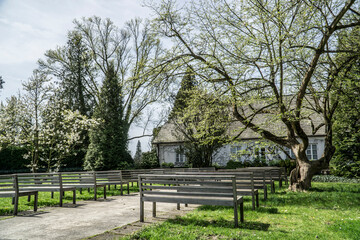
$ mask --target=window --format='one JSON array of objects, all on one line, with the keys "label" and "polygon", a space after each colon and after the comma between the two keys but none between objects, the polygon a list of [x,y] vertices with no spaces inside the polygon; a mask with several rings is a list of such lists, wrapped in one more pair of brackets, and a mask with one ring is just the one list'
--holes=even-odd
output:
[{"label": "window", "polygon": [[185,154],[183,153],[181,153],[177,152],[176,155],[176,163],[184,163],[186,160]]},{"label": "window", "polygon": [[[286,146],[284,149],[286,153],[289,155],[291,155],[289,156],[293,159],[295,159],[295,156],[293,152],[290,148],[286,148]],[[286,158],[288,158],[288,157],[286,154]]]},{"label": "window", "polygon": [[241,161],[241,146],[233,145],[235,146],[231,146],[231,158],[236,161]]},{"label": "window", "polygon": [[317,144],[313,143],[311,145],[310,143],[306,151],[306,154],[309,160],[316,160],[318,159],[317,148]]},{"label": "window", "polygon": [[[307,158],[310,160],[317,160],[318,158],[317,148],[317,144],[313,143],[311,145],[310,143],[306,151]],[[292,150],[288,148],[284,148],[285,152],[291,156],[291,158],[295,158],[295,156]]]}]

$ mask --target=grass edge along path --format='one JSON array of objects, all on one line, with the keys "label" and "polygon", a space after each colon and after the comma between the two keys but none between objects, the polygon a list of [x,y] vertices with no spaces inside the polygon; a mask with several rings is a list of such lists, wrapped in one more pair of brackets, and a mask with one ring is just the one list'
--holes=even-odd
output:
[{"label": "grass edge along path", "polygon": [[251,202],[248,197],[245,206],[245,223],[241,224],[239,228],[233,228],[232,215],[232,208],[222,207],[203,206],[183,216],[178,216],[173,219],[169,219],[163,222],[147,226],[132,234],[124,237],[120,237],[121,240],[136,239],[207,239],[360,239],[360,184],[354,183],[313,183],[313,187],[310,191],[297,193],[287,191],[285,188],[279,189],[278,186],[275,194],[270,194],[267,202],[261,201],[260,206],[256,211],[251,211]]},{"label": "grass edge along path", "polygon": [[[59,206],[59,192],[54,192],[54,196],[55,197],[51,198],[51,192],[39,192],[38,203],[38,211],[41,211],[41,207],[48,207]],[[13,216],[14,207],[12,204],[12,198],[0,198],[0,221],[8,218]],[[29,212],[33,212],[33,204],[34,198],[32,197],[29,203],[27,197],[20,197],[19,200],[18,215],[25,215]],[[81,195],[79,190],[76,191],[76,201],[89,200],[94,200],[94,189],[83,189],[82,193]],[[117,187],[111,186],[110,190],[106,189],[106,196],[108,197],[121,195],[120,187],[118,184]],[[63,205],[72,204],[72,192],[65,192],[65,196],[63,199]],[[103,188],[97,188],[97,195],[98,199],[103,199]],[[130,194],[139,191],[138,187],[135,183],[132,187],[130,184]],[[123,194],[127,195],[126,185],[124,183],[123,188],[124,189]]]}]

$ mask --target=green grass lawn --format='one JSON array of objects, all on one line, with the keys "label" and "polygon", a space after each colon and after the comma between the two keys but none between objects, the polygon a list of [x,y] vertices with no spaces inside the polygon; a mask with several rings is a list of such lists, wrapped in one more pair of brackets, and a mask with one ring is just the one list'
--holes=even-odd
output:
[{"label": "green grass lawn", "polygon": [[205,239],[328,239],[360,239],[360,184],[348,183],[313,183],[313,187],[311,191],[299,193],[288,192],[285,188],[277,189],[276,194],[270,194],[267,202],[261,201],[260,206],[256,211],[251,211],[251,203],[249,197],[246,198],[245,209],[245,222],[238,228],[233,228],[233,208],[221,207],[203,206],[192,212],[184,216],[168,220],[164,222],[149,226],[138,232],[122,239]]},{"label": "green grass lawn", "polygon": [[[54,192],[54,198],[51,198],[51,192],[39,192],[38,203],[38,208],[49,206],[59,206],[59,192]],[[0,198],[0,216],[9,216],[13,214],[14,207],[11,202],[12,202],[12,198]],[[19,205],[18,209],[20,213],[20,211],[33,210],[33,204],[34,198],[33,195],[30,202],[27,201],[28,198],[25,195],[25,197],[19,197]],[[76,196],[77,200],[90,200],[94,199],[94,192],[91,188],[89,193],[87,189],[83,189],[82,194],[77,189]],[[114,186],[111,186],[111,189],[106,191],[106,195],[108,196],[121,195],[120,186],[118,186],[115,190]],[[65,198],[62,199],[64,204],[68,203],[72,203],[72,191],[67,191],[69,192],[65,192]],[[103,188],[98,188],[97,192],[97,196],[99,199],[103,198]],[[130,183],[130,192],[138,192],[138,188],[136,184],[132,187]],[[127,193],[127,186],[123,184],[123,194],[126,195]]]}]

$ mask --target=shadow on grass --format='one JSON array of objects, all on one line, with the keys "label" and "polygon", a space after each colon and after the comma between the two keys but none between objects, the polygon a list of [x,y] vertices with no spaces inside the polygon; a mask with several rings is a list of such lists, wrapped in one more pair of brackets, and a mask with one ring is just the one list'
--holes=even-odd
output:
[{"label": "shadow on grass", "polygon": [[[221,219],[217,220],[215,219],[209,220],[205,220],[196,218],[192,218],[176,217],[178,218],[166,220],[168,221],[167,222],[184,226],[188,226],[190,225],[204,227],[212,226],[210,227],[229,228],[234,228],[234,221],[227,220]],[[261,223],[257,222],[246,222],[246,221],[243,223],[239,223],[239,228],[244,229],[253,230],[264,231],[268,231],[270,224]]]}]

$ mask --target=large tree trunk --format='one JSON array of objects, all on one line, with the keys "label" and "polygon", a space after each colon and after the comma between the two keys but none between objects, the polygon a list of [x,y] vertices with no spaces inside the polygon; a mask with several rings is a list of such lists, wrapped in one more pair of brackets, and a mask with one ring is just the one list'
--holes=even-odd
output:
[{"label": "large tree trunk", "polygon": [[329,163],[335,151],[335,147],[332,144],[332,135],[328,135],[325,139],[325,147],[324,152],[322,156],[319,160],[313,161],[309,161],[306,156],[305,151],[300,152],[298,149],[298,152],[296,162],[296,168],[291,171],[290,176],[290,181],[289,190],[296,191],[303,191],[311,189],[311,181],[313,176],[320,171],[329,167]]},{"label": "large tree trunk", "polygon": [[314,174],[312,163],[303,161],[297,159],[296,162],[296,168],[291,171],[290,176],[290,182],[289,189],[293,191],[302,191],[307,190],[311,188],[311,181]]}]

